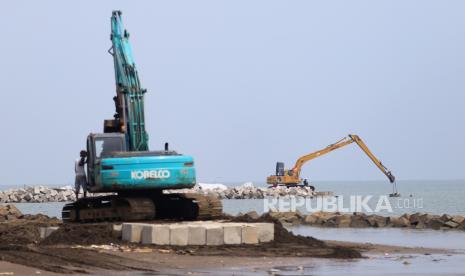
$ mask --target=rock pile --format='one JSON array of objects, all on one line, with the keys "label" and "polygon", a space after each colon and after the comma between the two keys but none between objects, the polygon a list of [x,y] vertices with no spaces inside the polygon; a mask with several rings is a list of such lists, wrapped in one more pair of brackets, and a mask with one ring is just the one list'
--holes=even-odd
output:
[{"label": "rock pile", "polygon": [[[256,187],[249,183],[238,187],[212,186],[213,187],[197,185],[193,189],[170,190],[164,191],[167,193],[177,193],[184,192],[197,193],[216,196],[222,199],[262,199],[266,197],[281,197],[290,196],[303,197],[326,196],[332,196],[331,192],[316,192],[307,187],[280,187],[274,188]],[[29,187],[0,191],[0,203],[24,203],[28,202],[33,203],[75,201],[75,196],[74,190],[70,186],[59,188],[52,188],[44,186]],[[105,194],[87,194],[90,196],[99,196]]]},{"label": "rock pile", "polygon": [[289,187],[281,186],[273,188],[263,187],[256,187],[250,183],[243,184],[245,185],[234,187],[218,187],[210,188],[207,186],[197,185],[191,189],[175,190],[167,191],[172,193],[183,192],[190,192],[216,196],[222,199],[263,199],[269,197],[284,197],[288,196],[303,197],[328,196],[332,196],[332,192],[317,192],[308,187]]},{"label": "rock pile", "polygon": [[345,214],[341,213],[321,212],[315,212],[309,215],[303,215],[298,212],[272,212],[271,216],[288,225],[294,225],[305,224],[314,226],[329,227],[353,227],[357,228],[366,227],[394,227],[403,228],[426,229],[445,230],[454,229],[465,230],[465,217],[458,215],[452,216],[445,214],[441,216],[423,213],[405,214],[401,216],[391,216],[369,215],[362,213]]},{"label": "rock pile", "polygon": [[0,207],[0,222],[8,221],[17,219],[22,217],[23,215],[14,205],[8,204],[7,205],[1,206]]},{"label": "rock pile", "polygon": [[73,190],[71,187],[57,188],[51,188],[43,186],[33,186],[35,187],[30,187],[0,191],[0,203],[23,203],[28,202],[35,203],[50,202],[54,202],[75,201],[75,195]]}]

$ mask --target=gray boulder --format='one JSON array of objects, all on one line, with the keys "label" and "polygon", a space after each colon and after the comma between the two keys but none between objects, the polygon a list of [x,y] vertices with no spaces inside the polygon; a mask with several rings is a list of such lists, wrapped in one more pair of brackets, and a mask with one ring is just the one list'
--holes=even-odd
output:
[{"label": "gray boulder", "polygon": [[454,217],[453,215],[451,220],[456,223],[459,224],[461,224],[465,219],[464,217],[459,215],[455,215]]},{"label": "gray boulder", "polygon": [[410,221],[404,216],[398,217],[394,217],[390,216],[388,220],[388,224],[392,226],[393,227],[409,227],[410,225]]},{"label": "gray boulder", "polygon": [[460,224],[455,222],[451,220],[450,220],[446,222],[445,221],[444,226],[451,228],[457,228]]},{"label": "gray boulder", "polygon": [[365,214],[356,214],[351,217],[350,227],[358,228],[369,227],[370,225],[371,224],[367,221],[366,216]]},{"label": "gray boulder", "polygon": [[438,216],[434,217],[427,222],[427,226],[430,228],[437,230],[441,229],[441,227],[443,227],[445,222],[443,221],[441,217],[436,217]]},{"label": "gray boulder", "polygon": [[366,218],[366,219],[371,227],[385,227],[387,224],[387,217],[385,217],[377,215],[371,215]]},{"label": "gray boulder", "polygon": [[251,219],[255,220],[259,218],[260,217],[256,211],[251,211],[247,213],[244,215]]},{"label": "gray boulder", "polygon": [[306,217],[305,215],[304,222],[306,224],[307,224],[311,225],[316,224],[317,220],[317,217],[316,217],[312,215],[307,215]]},{"label": "gray boulder", "polygon": [[33,192],[31,193],[39,195],[40,193],[41,195],[41,188],[39,186],[35,186],[32,188]]},{"label": "gray boulder", "polygon": [[337,227],[350,227],[351,221],[351,215],[347,214],[343,214],[336,217],[336,221]]}]

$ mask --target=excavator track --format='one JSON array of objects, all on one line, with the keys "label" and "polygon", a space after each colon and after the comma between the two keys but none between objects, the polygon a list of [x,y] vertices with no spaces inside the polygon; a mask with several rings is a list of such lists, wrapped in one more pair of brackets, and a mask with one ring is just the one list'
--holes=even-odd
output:
[{"label": "excavator track", "polygon": [[213,196],[207,196],[191,193],[175,193],[171,194],[165,194],[149,197],[125,197],[116,195],[112,196],[95,197],[79,199],[77,202],[67,204],[63,207],[62,214],[63,222],[87,222],[110,221],[137,221],[159,219],[190,220],[205,220],[217,218],[222,215],[222,205],[221,200]]},{"label": "excavator track", "polygon": [[221,200],[217,197],[213,196],[203,195],[192,193],[181,194],[186,198],[190,199],[198,205],[198,210],[197,219],[201,220],[205,220],[217,218],[223,214],[222,209],[222,204]]},{"label": "excavator track", "polygon": [[67,204],[63,207],[62,214],[63,222],[87,222],[106,221],[123,220],[127,221],[146,220],[154,219],[156,213],[156,209],[152,200],[148,198],[133,198],[114,196],[104,196],[102,197],[96,197],[80,199],[76,202]]}]

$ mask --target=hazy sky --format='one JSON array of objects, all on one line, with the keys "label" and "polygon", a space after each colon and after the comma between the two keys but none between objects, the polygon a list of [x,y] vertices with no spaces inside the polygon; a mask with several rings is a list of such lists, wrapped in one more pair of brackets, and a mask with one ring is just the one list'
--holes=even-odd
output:
[{"label": "hazy sky", "polygon": [[[399,179],[465,179],[465,1],[230,1],[85,1],[4,1],[0,4],[1,54],[0,80],[1,84],[0,184],[61,184],[74,182],[73,161],[84,147],[87,133],[103,131],[103,120],[113,116],[114,75],[112,57],[108,54],[111,10],[122,9],[126,27],[131,34],[131,42],[143,86],[148,89],[146,100],[146,117],[151,149],[158,149],[168,140],[174,150],[195,156],[199,181],[262,181],[274,171],[276,160],[290,165],[301,155],[317,150],[351,133],[360,135],[372,150]],[[302,174],[312,180],[380,180],[385,178],[354,144],[311,162],[305,167]]]}]

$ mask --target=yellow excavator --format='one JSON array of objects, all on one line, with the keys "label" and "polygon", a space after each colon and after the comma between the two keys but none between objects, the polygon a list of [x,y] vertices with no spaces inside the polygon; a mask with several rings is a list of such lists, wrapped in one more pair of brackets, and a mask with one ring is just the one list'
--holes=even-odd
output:
[{"label": "yellow excavator", "polygon": [[308,186],[308,180],[300,178],[301,169],[304,164],[309,161],[355,142],[372,161],[380,169],[382,173],[386,175],[390,182],[393,183],[393,193],[389,195],[392,197],[400,196],[397,192],[394,175],[376,158],[359,136],[349,134],[348,136],[330,145],[323,149],[303,156],[298,159],[292,169],[284,169],[284,162],[277,162],[276,167],[276,174],[272,175],[267,178],[267,183],[274,186],[282,185],[291,186],[299,186],[301,185]]}]

